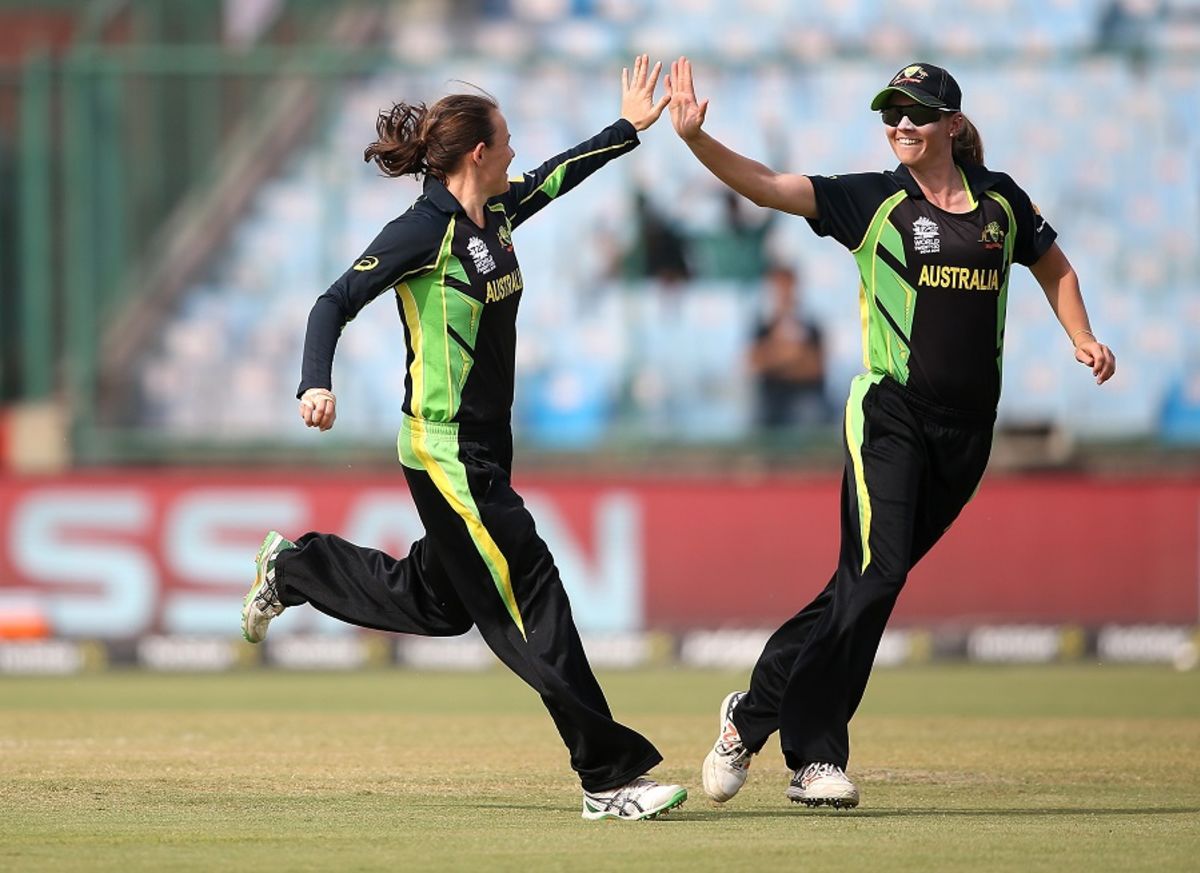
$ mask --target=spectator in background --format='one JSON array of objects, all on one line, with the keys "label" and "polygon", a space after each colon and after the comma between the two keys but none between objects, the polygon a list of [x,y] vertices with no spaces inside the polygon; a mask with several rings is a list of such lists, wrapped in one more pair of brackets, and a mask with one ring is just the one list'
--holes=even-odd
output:
[{"label": "spectator in background", "polygon": [[1150,46],[1152,29],[1163,17],[1167,7],[1159,0],[1110,0],[1103,8],[1097,21],[1096,48],[1101,51],[1127,53],[1137,60],[1143,60]]},{"label": "spectator in background", "polygon": [[645,190],[638,190],[635,194],[635,207],[636,235],[632,247],[626,256],[626,270],[629,277],[653,279],[671,287],[689,280],[691,274],[687,259],[685,237],[652,203]]},{"label": "spectator in background", "polygon": [[824,424],[831,420],[831,409],[825,394],[825,353],[822,333],[818,325],[804,318],[800,310],[798,278],[795,270],[782,264],[769,267],[765,277],[767,310],[756,327],[749,353],[749,365],[756,378],[758,407],[756,420],[759,427],[767,430]]},{"label": "spectator in background", "polygon": [[752,286],[767,272],[770,266],[767,250],[767,238],[774,225],[776,213],[758,208],[737,193],[727,188],[721,191],[723,209],[722,224],[720,229],[704,240],[702,250],[697,253],[702,262],[700,268],[709,278],[742,281]]}]

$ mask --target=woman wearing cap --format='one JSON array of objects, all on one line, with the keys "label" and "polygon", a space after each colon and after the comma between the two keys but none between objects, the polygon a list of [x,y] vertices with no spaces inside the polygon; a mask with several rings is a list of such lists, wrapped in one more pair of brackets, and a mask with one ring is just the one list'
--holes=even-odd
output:
[{"label": "woman wearing cap", "polygon": [[[393,289],[408,348],[398,454],[414,503],[427,532],[402,560],[325,533],[309,532],[292,542],[272,530],[258,551],[256,578],[244,601],[241,626],[248,642],[262,642],[270,622],[288,607],[304,603],[352,625],[429,636],[459,635],[475,627],[495,654],[539,694],[561,735],[583,787],[583,818],[635,820],[654,817],[683,803],[687,790],[644,778],[662,757],[648,739],[614,719],[582,647],[555,562],[510,478],[513,454],[510,420],[514,391],[515,324],[523,283],[513,246],[513,230],[616,157],[629,153],[667,105],[653,96],[660,70],[643,55],[622,76],[621,118],[593,137],[514,180],[506,172],[514,156],[505,118],[490,96],[453,94],[429,106],[398,103],[377,118],[378,139],[363,154],[388,176],[424,176],[424,193],[405,213],[388,224],[351,268],[317,299],[308,318],[298,410],[306,425],[327,431],[336,420],[331,368],[340,331],[367,303]],[[514,743],[497,735],[496,754],[504,756]],[[407,761],[421,767],[421,737]]]},{"label": "woman wearing cap", "polygon": [[731,799],[745,782],[752,757],[776,729],[792,776],[786,796],[812,806],[854,807],[860,794],[845,773],[849,752],[848,724],[861,700],[883,630],[910,569],[931,549],[974,494],[987,464],[1001,381],[1001,361],[1009,272],[1014,261],[1029,267],[1063,327],[1077,361],[1089,367],[1098,385],[1113,376],[1116,358],[1092,333],[1076,274],[1055,241],[1056,234],[1010,176],[985,169],[980,135],[961,112],[961,91],[950,73],[929,63],[915,63],[902,69],[872,101],[899,165],[894,171],[825,177],[778,173],[725,147],[702,130],[709,101],[696,101],[690,62],[681,57],[666,80],[674,128],[702,164],[728,186],[759,205],[804,216],[819,236],[831,236],[853,253],[860,272],[865,372],[853,380],[845,410],[841,538],[838,567],[822,593],[771,636],[752,674],[749,691],[731,693],[722,701],[720,734],[702,769],[705,792],[718,803]]}]

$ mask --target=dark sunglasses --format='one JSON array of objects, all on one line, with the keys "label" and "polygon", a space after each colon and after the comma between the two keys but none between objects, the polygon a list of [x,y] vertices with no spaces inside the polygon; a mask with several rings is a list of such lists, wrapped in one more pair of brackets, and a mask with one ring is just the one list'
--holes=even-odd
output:
[{"label": "dark sunglasses", "polygon": [[906,115],[914,125],[921,126],[937,122],[947,114],[941,110],[916,104],[901,106],[889,106],[879,111],[884,124],[893,127],[898,126]]}]

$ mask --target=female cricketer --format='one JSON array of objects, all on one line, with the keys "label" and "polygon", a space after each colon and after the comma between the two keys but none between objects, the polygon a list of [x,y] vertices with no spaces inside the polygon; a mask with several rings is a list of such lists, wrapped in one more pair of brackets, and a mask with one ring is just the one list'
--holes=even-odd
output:
[{"label": "female cricketer", "polygon": [[513,180],[506,173],[514,156],[506,120],[493,99],[472,93],[447,96],[430,106],[398,104],[377,119],[378,138],[364,153],[389,176],[424,176],[424,193],[406,212],[387,225],[350,269],[317,300],[309,316],[298,397],[304,424],[324,430],[333,426],[337,408],[330,374],[340,331],[364,306],[387,289],[394,290],[407,345],[407,370],[397,454],[426,533],[402,560],[324,533],[307,533],[293,542],[271,531],[256,557],[257,575],[243,605],[243,633],[251,643],[263,640],[270,621],[287,607],[304,603],[353,625],[423,635],[459,635],[474,626],[501,660],[539,693],[565,743],[583,788],[583,818],[635,820],[654,817],[682,804],[688,794],[679,785],[661,785],[643,775],[662,760],[649,740],[614,720],[585,655],[554,560],[511,481],[512,445],[510,418],[514,392],[515,322],[524,284],[513,246],[513,232],[529,218],[615,158],[630,152],[668,104],[653,97],[661,67],[641,55],[622,75],[621,118],[594,137]]},{"label": "female cricketer", "polygon": [[848,724],[861,700],[883,630],[910,569],[931,549],[975,493],[988,461],[1000,388],[1007,292],[1013,262],[1029,267],[1074,347],[1073,353],[1101,385],[1115,373],[1115,355],[1093,335],[1075,272],[1055,241],[1057,235],[1010,176],[985,169],[980,135],[961,111],[961,89],[947,70],[919,62],[902,68],[870,103],[900,164],[894,171],[823,177],[776,172],[725,147],[702,130],[709,101],[697,102],[689,60],[675,61],[666,82],[674,128],[700,162],[729,187],[760,205],[804,216],[819,236],[831,236],[852,252],[859,269],[865,372],[854,378],[845,408],[840,557],[837,568],[823,592],[771,636],[753,671],[748,692],[733,692],[721,702],[719,735],[701,770],[705,792],[716,802],[729,801],[745,782],[751,758],[777,729],[791,778],[786,796],[810,806],[856,807],[860,792],[845,774],[849,753]]}]

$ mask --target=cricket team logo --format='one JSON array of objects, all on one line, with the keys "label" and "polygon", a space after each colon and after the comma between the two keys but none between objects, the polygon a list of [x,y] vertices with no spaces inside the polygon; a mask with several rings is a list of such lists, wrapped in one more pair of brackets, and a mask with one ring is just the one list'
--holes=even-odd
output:
[{"label": "cricket team logo", "polygon": [[922,216],[916,219],[913,224],[914,248],[920,254],[940,253],[940,229],[937,223],[927,217]]},{"label": "cricket team logo", "polygon": [[482,239],[477,236],[472,236],[467,243],[467,249],[473,260],[476,270],[481,276],[496,270],[496,264],[486,245]]},{"label": "cricket team logo", "polygon": [[997,249],[1003,247],[1005,236],[1005,232],[997,221],[991,221],[984,229],[979,240],[983,245],[985,249]]},{"label": "cricket team logo", "polygon": [[499,227],[497,234],[500,242],[505,249],[511,252],[513,247],[510,225],[507,220]]},{"label": "cricket team logo", "polygon": [[889,85],[894,86],[901,84],[914,84],[919,83],[928,78],[928,73],[919,65],[910,65],[899,72],[893,79]]}]

